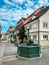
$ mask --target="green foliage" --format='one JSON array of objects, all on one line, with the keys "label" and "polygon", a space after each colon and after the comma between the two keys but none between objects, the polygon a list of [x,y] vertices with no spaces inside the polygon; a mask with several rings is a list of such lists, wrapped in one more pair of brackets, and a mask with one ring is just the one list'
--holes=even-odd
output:
[{"label": "green foliage", "polygon": [[28,42],[30,43],[34,43],[33,40],[30,39]]},{"label": "green foliage", "polygon": [[12,35],[11,43],[14,43],[16,40],[16,35],[14,35],[16,34]]},{"label": "green foliage", "polygon": [[30,39],[23,42],[26,43],[28,45],[32,45],[34,43],[33,40]]},{"label": "green foliage", "polygon": [[13,35],[14,40],[16,40],[16,35]]},{"label": "green foliage", "polygon": [[23,39],[25,38],[25,30],[24,26],[22,26],[19,31],[19,35],[18,33],[19,37],[19,39],[21,39],[23,43]]}]

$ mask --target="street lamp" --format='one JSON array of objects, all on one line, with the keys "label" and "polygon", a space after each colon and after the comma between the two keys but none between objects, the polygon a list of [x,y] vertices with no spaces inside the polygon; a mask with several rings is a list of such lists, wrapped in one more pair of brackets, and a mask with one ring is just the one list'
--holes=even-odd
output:
[{"label": "street lamp", "polygon": [[29,41],[29,26],[27,26],[28,33],[27,38]]}]

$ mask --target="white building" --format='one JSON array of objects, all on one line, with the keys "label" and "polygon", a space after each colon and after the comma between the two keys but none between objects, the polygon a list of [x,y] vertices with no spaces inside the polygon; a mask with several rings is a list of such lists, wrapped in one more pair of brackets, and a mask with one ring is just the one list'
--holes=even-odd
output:
[{"label": "white building", "polygon": [[[49,6],[47,6],[46,8],[43,8],[41,10],[39,9],[33,13],[34,15],[32,16],[32,20],[29,21],[29,22],[27,22],[27,24],[24,25],[25,26],[25,29],[27,29],[28,26],[29,26],[29,29],[31,29],[29,30],[29,35],[30,35],[30,37],[34,41],[34,43],[37,43],[38,44],[38,42],[39,42],[40,45],[43,47],[47,47],[48,46],[49,47]],[[27,33],[27,30],[26,30],[26,33]],[[39,41],[38,41],[39,40]]]}]

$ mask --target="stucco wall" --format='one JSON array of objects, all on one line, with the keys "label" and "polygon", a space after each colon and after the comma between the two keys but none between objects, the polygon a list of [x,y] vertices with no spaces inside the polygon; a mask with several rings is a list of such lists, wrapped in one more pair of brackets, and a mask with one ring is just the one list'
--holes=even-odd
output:
[{"label": "stucco wall", "polygon": [[[32,22],[27,24],[27,25],[24,26],[26,27],[30,25],[32,26],[32,28],[28,31],[30,32],[34,32],[38,31],[38,24],[37,20],[36,20]],[[37,27],[35,29],[34,27],[33,29],[33,25],[35,22]]]},{"label": "stucco wall", "polygon": [[[49,9],[46,13],[39,18],[40,22],[40,31],[49,31]],[[47,22],[48,24],[48,28],[43,28],[43,22]]]}]

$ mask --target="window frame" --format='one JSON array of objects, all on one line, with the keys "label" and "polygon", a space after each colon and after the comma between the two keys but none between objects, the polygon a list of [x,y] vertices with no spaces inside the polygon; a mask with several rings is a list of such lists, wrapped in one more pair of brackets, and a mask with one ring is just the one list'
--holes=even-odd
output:
[{"label": "window frame", "polygon": [[[43,40],[48,40],[48,35],[43,35]],[[44,36],[46,36],[44,37]],[[46,38],[47,37],[47,39]],[[44,38],[45,38],[45,39]]]},{"label": "window frame", "polygon": [[48,28],[48,22],[43,22],[43,28]]}]

